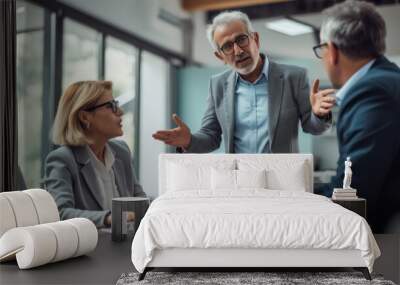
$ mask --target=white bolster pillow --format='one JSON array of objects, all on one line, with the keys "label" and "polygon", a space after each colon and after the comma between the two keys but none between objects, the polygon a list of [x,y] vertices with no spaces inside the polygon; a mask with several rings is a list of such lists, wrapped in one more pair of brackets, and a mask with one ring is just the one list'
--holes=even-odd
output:
[{"label": "white bolster pillow", "polygon": [[36,210],[37,215],[39,220],[39,224],[55,222],[60,220],[57,206],[53,198],[50,193],[45,190],[41,189],[30,189],[22,192],[29,195],[32,200]]},{"label": "white bolster pillow", "polygon": [[16,222],[12,207],[8,199],[1,195],[0,196],[0,237],[6,232],[10,229],[15,228],[16,226]]},{"label": "white bolster pillow", "polygon": [[0,261],[7,260],[12,260],[16,255],[17,262],[20,269],[26,269],[42,265],[51,262],[56,252],[57,246],[56,239],[53,232],[49,229],[40,225],[14,228],[5,233],[0,240]]},{"label": "white bolster pillow", "polygon": [[11,192],[4,192],[0,194],[7,199],[10,204],[17,227],[20,227],[36,225],[39,223],[37,214],[32,200],[29,195],[26,194],[22,191],[15,191]]},{"label": "white bolster pillow", "polygon": [[0,239],[0,261],[10,260],[16,256],[17,262],[20,269],[26,269],[36,267],[47,263],[54,262],[85,254],[95,249],[98,239],[98,233],[96,227],[90,220],[83,218],[76,218],[68,220],[26,227],[22,227],[14,228],[6,232]]},{"label": "white bolster pillow", "polygon": [[93,222],[85,218],[75,218],[64,221],[71,224],[75,229],[78,235],[78,246],[75,253],[72,257],[76,257],[87,253],[95,249],[97,245],[98,239],[98,232],[96,227]]},{"label": "white bolster pillow", "polygon": [[77,231],[73,228],[71,228],[71,223],[61,222],[57,222],[53,223],[43,224],[43,227],[46,227],[52,231],[55,236],[57,245],[55,255],[51,262],[56,262],[62,260],[67,259],[74,256],[78,248],[78,235]]},{"label": "white bolster pillow", "polygon": [[13,191],[0,193],[0,237],[8,230],[15,227],[32,226],[34,225],[52,222],[59,221],[59,215],[56,203],[50,193],[42,189],[31,189],[23,191]]}]

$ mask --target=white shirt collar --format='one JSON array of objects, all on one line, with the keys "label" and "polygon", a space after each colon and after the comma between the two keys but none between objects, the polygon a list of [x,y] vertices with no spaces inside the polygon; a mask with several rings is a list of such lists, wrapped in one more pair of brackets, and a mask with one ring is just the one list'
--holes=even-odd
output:
[{"label": "white shirt collar", "polygon": [[91,159],[94,163],[96,168],[103,167],[108,171],[111,170],[115,160],[115,157],[107,143],[105,146],[104,160],[104,164],[100,161],[88,145],[87,146]]}]

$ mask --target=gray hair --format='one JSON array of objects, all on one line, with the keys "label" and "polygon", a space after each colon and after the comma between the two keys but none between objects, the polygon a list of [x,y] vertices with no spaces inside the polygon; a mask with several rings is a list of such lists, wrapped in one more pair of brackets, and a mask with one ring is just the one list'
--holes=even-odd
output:
[{"label": "gray hair", "polygon": [[219,48],[214,40],[214,33],[216,29],[220,26],[223,26],[235,21],[242,21],[245,26],[248,32],[250,33],[254,32],[254,30],[248,16],[244,13],[239,11],[224,11],[226,12],[222,12],[215,17],[213,19],[212,23],[208,26],[207,31],[207,37],[212,47],[216,50]]},{"label": "gray hair", "polygon": [[338,47],[343,54],[351,58],[357,58],[376,57],[384,53],[386,48],[385,43],[386,30],[385,23],[382,17],[376,10],[374,5],[369,3],[359,1],[349,0],[334,6],[327,9],[323,12],[324,18],[321,29],[321,42],[325,42],[330,41]]}]

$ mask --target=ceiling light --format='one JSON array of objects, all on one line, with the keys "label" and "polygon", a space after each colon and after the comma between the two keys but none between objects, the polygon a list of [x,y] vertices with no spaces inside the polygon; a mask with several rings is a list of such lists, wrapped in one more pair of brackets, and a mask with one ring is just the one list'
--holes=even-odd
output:
[{"label": "ceiling light", "polygon": [[292,36],[300,35],[314,32],[312,27],[292,20],[286,19],[281,19],[274,21],[268,22],[265,24],[267,28],[287,35]]}]

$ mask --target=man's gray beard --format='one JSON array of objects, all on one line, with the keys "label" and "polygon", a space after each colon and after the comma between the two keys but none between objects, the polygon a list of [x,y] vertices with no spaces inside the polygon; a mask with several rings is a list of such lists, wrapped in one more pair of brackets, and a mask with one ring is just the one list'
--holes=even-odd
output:
[{"label": "man's gray beard", "polygon": [[236,68],[234,69],[241,75],[247,75],[254,71],[257,67],[257,63],[255,63],[252,67],[251,69],[250,67],[245,69],[245,68],[240,69]]}]

